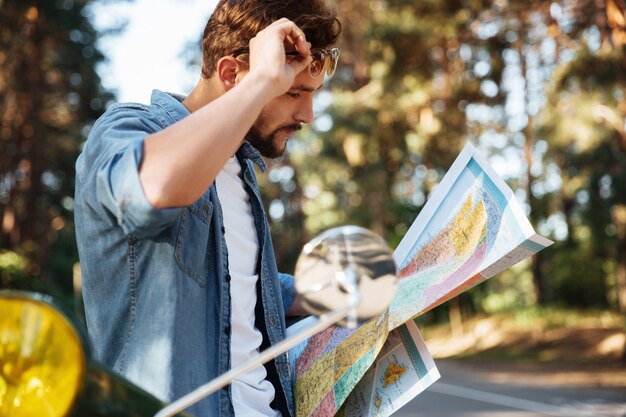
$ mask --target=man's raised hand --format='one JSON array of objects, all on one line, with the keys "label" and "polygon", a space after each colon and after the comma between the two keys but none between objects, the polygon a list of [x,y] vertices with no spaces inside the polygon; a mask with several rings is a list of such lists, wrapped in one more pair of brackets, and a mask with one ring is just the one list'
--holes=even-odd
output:
[{"label": "man's raised hand", "polygon": [[[266,82],[273,97],[283,94],[291,87],[296,76],[310,64],[312,60],[310,49],[312,45],[307,42],[304,32],[294,23],[286,18],[283,18],[274,22],[255,36],[250,42],[250,75],[254,75],[260,82]],[[297,50],[300,56],[286,56],[286,51]]]}]

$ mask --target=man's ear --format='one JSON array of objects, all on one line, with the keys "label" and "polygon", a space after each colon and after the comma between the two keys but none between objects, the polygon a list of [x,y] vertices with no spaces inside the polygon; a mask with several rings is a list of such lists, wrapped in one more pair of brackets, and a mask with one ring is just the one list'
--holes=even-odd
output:
[{"label": "man's ear", "polygon": [[232,56],[224,56],[218,62],[216,71],[219,79],[225,91],[227,91],[234,87],[240,79],[245,69],[245,65],[234,57]]}]

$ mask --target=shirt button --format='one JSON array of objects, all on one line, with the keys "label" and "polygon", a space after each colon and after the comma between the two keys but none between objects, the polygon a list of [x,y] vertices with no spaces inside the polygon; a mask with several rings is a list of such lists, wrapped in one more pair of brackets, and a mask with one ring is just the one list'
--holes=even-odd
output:
[{"label": "shirt button", "polygon": [[231,329],[230,325],[226,325],[224,328],[224,332],[226,335],[230,335],[230,329]]},{"label": "shirt button", "polygon": [[228,283],[232,282],[231,281],[231,275],[229,274],[227,274],[225,278],[225,281]]},{"label": "shirt button", "polygon": [[270,319],[269,320],[271,325],[274,326],[275,326],[276,322],[275,318],[273,317],[275,316],[270,316]]},{"label": "shirt button", "polygon": [[225,234],[225,227],[223,226],[222,225],[221,230],[222,234]]}]

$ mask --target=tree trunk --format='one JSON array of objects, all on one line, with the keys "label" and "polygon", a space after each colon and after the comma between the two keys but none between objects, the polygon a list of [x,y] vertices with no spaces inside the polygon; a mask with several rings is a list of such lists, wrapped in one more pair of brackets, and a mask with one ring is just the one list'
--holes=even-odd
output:
[{"label": "tree trunk", "polygon": [[617,290],[619,311],[623,314],[626,314],[626,239],[621,239],[618,243],[617,269],[616,272]]},{"label": "tree trunk", "polygon": [[[2,214],[2,229],[8,238],[6,243],[13,251],[24,241],[39,241],[42,236],[36,229],[39,207],[38,203],[41,193],[41,176],[43,169],[40,157],[43,143],[39,127],[41,104],[41,93],[43,78],[41,71],[41,34],[39,28],[39,10],[33,6],[24,13],[14,16],[20,20],[18,33],[8,48],[7,65],[2,68],[9,82],[3,93],[3,97],[0,107],[2,119],[2,140],[14,140],[13,153],[7,153],[2,162],[2,170],[9,178],[9,198]],[[38,138],[42,143],[35,143]]]},{"label": "tree trunk", "polygon": [[[525,80],[525,94],[526,114],[528,118],[528,122],[523,132],[525,137],[523,153],[526,164],[526,191],[528,202],[530,209],[529,219],[532,225],[535,226],[535,220],[538,215],[538,202],[533,193],[532,187],[535,180],[532,171],[534,159],[533,152],[535,145],[535,134],[533,126],[533,117],[528,111],[528,106],[529,98],[531,94],[530,90],[528,74],[528,65],[522,45],[518,43],[517,50],[520,57],[520,68]],[[540,305],[545,305],[546,299],[544,290],[545,286],[541,270],[541,259],[538,253],[531,258],[531,271],[533,279],[533,284],[536,302]]]},{"label": "tree trunk", "polygon": [[451,331],[453,336],[456,337],[463,335],[463,321],[461,307],[460,297],[456,296],[449,301],[449,319]]},{"label": "tree trunk", "polygon": [[617,205],[612,208],[612,218],[617,230],[616,257],[616,287],[618,306],[619,311],[623,314],[626,314],[626,205]]}]

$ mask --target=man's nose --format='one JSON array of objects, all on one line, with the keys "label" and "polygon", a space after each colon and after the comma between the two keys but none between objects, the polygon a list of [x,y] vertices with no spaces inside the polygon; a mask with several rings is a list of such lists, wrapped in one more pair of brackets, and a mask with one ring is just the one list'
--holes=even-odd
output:
[{"label": "man's nose", "polygon": [[313,120],[314,117],[313,110],[312,98],[306,97],[300,102],[294,114],[294,119],[299,123],[306,124],[310,124]]}]

